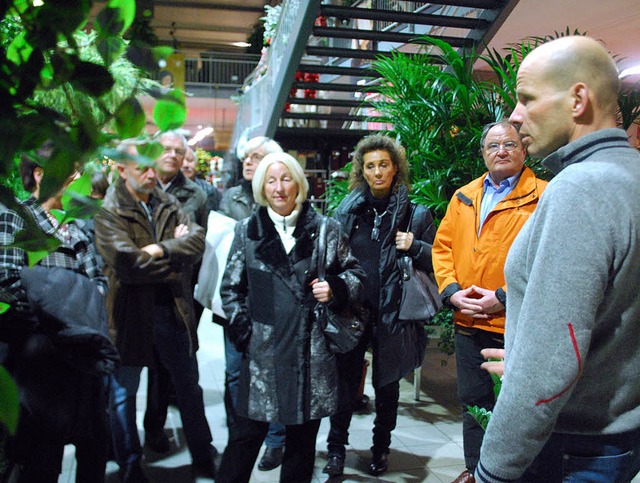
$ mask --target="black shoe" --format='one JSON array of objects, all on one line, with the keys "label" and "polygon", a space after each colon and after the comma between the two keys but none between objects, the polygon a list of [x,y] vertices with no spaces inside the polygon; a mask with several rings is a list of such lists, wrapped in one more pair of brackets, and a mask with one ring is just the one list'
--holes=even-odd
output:
[{"label": "black shoe", "polygon": [[345,457],[338,455],[328,455],[328,462],[324,468],[322,473],[328,474],[330,477],[339,476],[343,474],[345,462]]},{"label": "black shoe", "polygon": [[151,431],[145,433],[145,447],[158,454],[163,454],[169,452],[171,448],[170,442],[163,429],[160,431]]},{"label": "black shoe", "polygon": [[124,468],[120,469],[119,473],[120,475],[120,480],[124,483],[148,483],[149,481],[145,475],[143,471],[139,460],[135,462],[129,464]]},{"label": "black shoe", "polygon": [[273,448],[267,447],[259,463],[258,468],[261,471],[269,471],[274,469],[281,465],[283,460],[284,452],[284,448],[282,447]]},{"label": "black shoe", "polygon": [[387,472],[388,468],[388,453],[385,452],[381,453],[373,453],[372,459],[369,468],[369,473],[374,476],[379,476]]},{"label": "black shoe", "polygon": [[215,479],[216,475],[216,470],[215,459],[218,454],[217,449],[213,445],[209,445],[206,455],[193,460],[192,465],[193,477],[203,477]]}]

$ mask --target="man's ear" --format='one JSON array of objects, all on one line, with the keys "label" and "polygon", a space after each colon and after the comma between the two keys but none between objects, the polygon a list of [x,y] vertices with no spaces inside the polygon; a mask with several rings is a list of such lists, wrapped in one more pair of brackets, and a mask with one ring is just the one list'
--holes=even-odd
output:
[{"label": "man's ear", "polygon": [[122,163],[116,163],[115,166],[121,178],[126,179],[126,173],[125,175],[126,165]]},{"label": "man's ear", "polygon": [[579,81],[570,88],[573,101],[572,111],[574,119],[582,118],[590,112],[592,108],[591,101],[589,97],[589,89],[587,85]]},{"label": "man's ear", "polygon": [[39,187],[43,177],[44,173],[44,171],[42,167],[36,166],[33,171],[33,176],[36,183],[36,187]]}]

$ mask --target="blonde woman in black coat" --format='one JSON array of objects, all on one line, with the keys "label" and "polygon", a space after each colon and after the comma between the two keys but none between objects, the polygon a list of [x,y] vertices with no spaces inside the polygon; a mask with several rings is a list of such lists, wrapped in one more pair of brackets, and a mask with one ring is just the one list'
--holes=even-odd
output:
[{"label": "blonde woman in black coat", "polygon": [[338,224],[331,219],[327,231],[326,282],[317,281],[317,235],[322,216],[316,213],[307,201],[308,183],[298,162],[287,153],[271,153],[260,162],[252,182],[254,196],[260,207],[248,218],[238,223],[221,288],[223,307],[229,320],[228,335],[238,350],[244,354],[237,405],[237,425],[231,431],[216,482],[248,482],[261,445],[271,420],[286,425],[286,440],[280,482],[311,482],[315,457],[315,442],[321,418],[334,414],[337,404],[337,372],[335,359],[313,314],[313,309],[317,302],[326,302],[336,310],[358,300],[362,285],[363,272],[350,252],[347,241]]}]

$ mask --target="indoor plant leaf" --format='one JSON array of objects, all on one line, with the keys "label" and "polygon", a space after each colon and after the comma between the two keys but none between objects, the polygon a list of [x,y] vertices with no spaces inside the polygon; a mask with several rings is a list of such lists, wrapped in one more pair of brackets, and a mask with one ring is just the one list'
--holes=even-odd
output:
[{"label": "indoor plant leaf", "polygon": [[17,386],[5,368],[0,365],[0,421],[7,429],[11,435],[15,434],[17,427],[19,415],[19,396]]}]

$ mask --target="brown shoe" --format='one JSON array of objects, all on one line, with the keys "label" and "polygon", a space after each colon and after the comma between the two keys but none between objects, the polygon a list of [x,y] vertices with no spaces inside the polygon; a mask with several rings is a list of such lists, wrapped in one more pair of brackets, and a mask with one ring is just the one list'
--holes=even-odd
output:
[{"label": "brown shoe", "polygon": [[467,470],[465,470],[451,483],[475,483],[476,481],[473,474]]}]

